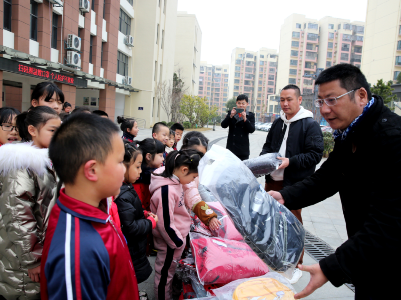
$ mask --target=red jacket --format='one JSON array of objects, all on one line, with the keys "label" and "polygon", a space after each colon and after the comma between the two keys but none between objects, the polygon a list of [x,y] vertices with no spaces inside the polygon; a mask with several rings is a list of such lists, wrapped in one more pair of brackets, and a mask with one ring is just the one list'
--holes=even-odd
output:
[{"label": "red jacket", "polygon": [[149,191],[149,184],[143,183],[134,183],[133,186],[139,197],[141,201],[143,209],[149,211],[150,211],[150,201],[151,195]]},{"label": "red jacket", "polygon": [[104,300],[125,299],[139,300],[138,286],[132,262],[125,239],[120,230],[115,227],[107,213],[107,200],[102,201],[99,208],[94,207],[65,195],[64,189],[60,192],[60,196],[52,210],[46,235],[41,264],[41,300],[54,299],[100,299]]}]

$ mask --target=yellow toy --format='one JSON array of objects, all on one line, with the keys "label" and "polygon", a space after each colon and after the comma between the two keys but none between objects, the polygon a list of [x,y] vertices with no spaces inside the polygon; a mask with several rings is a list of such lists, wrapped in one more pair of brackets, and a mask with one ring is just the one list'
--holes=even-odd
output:
[{"label": "yellow toy", "polygon": [[233,294],[233,300],[294,300],[294,294],[291,289],[286,286],[278,281],[274,279],[270,278],[264,278],[262,279],[255,279],[247,281],[239,285],[235,290]]}]

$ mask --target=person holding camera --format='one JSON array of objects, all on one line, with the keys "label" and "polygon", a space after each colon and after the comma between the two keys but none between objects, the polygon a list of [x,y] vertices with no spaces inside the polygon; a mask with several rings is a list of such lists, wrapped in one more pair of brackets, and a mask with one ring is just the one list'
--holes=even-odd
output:
[{"label": "person holding camera", "polygon": [[236,155],[239,159],[243,160],[247,160],[250,154],[249,145],[249,134],[255,132],[255,118],[254,113],[245,111],[249,104],[248,97],[242,94],[237,97],[236,102],[236,107],[233,108],[232,111],[228,113],[226,117],[221,123],[221,127],[225,128],[229,127],[228,139],[227,140],[226,148]]}]

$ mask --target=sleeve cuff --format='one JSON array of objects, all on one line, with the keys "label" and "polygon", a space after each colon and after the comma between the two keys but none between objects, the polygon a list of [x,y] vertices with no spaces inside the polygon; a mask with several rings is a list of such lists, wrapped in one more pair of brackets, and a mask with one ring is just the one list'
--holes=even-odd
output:
[{"label": "sleeve cuff", "polygon": [[146,210],[144,210],[144,214],[145,218],[148,218],[148,213],[150,213]]},{"label": "sleeve cuff", "polygon": [[149,217],[151,216],[147,217],[147,220],[151,221],[152,225],[152,229],[155,229],[156,228],[156,224],[155,220],[151,217]]},{"label": "sleeve cuff", "polygon": [[338,287],[345,283],[350,283],[350,280],[346,278],[346,277],[340,266],[335,253],[319,261],[319,265],[322,271],[329,281],[336,287]]}]

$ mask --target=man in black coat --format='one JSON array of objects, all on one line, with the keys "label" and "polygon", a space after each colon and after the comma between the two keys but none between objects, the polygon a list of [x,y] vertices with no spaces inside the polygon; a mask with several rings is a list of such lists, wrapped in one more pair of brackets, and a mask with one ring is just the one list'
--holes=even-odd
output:
[{"label": "man in black coat", "polygon": [[315,204],[339,192],[341,199],[349,240],[336,249],[335,253],[323,259],[317,264],[310,266],[298,266],[302,269],[311,273],[311,280],[305,289],[296,295],[295,299],[304,298],[328,281],[337,287],[345,283],[354,283],[356,290],[354,299],[373,299],[398,298],[399,271],[393,261],[397,261],[401,242],[401,194],[398,186],[401,181],[401,118],[387,108],[380,97],[371,95],[370,89],[365,77],[357,67],[347,64],[340,64],[324,70],[315,82],[319,85],[319,93],[316,102],[322,115],[334,130],[335,142],[334,149],[325,163],[312,175],[304,180],[277,192],[268,192],[278,201],[291,209],[298,209]]},{"label": "man in black coat", "polygon": [[[245,111],[249,103],[247,96],[242,94],[237,97],[236,102],[236,107],[233,108],[231,112],[228,113],[226,117],[221,123],[221,127],[225,128],[229,127],[228,139],[227,140],[226,148],[236,155],[239,159],[244,160],[248,159],[250,154],[249,145],[249,134],[255,132],[255,120],[254,113]],[[237,109],[243,111],[237,114]]]},{"label": "man in black coat", "polygon": [[[289,186],[308,177],[314,173],[316,165],[320,162],[323,154],[323,136],[319,125],[313,118],[313,113],[301,107],[302,99],[299,88],[295,85],[287,85],[282,90],[280,94],[280,102],[281,108],[280,117],[274,121],[270,129],[261,153],[262,154],[278,152],[281,156],[282,163],[277,170],[266,176],[266,180],[265,191],[279,191],[284,187]],[[296,267],[290,281],[292,284],[297,282],[303,273]],[[301,209],[291,211],[303,225]],[[303,264],[303,256],[303,251],[299,260],[299,264]]]}]

